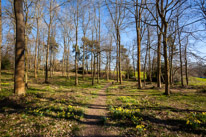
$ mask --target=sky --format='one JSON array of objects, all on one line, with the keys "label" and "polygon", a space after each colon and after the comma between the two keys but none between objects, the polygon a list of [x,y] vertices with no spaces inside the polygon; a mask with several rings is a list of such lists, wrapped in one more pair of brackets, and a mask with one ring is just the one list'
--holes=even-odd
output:
[{"label": "sky", "polygon": [[[195,40],[194,37],[191,36],[189,40],[189,45],[190,45],[188,50],[189,52],[193,52],[199,55],[203,58],[205,58],[206,56],[206,39],[203,39],[206,35],[205,36],[206,32],[205,31],[201,31],[199,32],[194,34],[196,38]],[[133,25],[121,31],[121,41],[122,45],[129,46],[126,48],[132,47],[131,44],[133,44],[133,41],[136,37],[135,25]],[[103,35],[107,34],[107,31],[105,25],[110,17],[105,7],[103,8],[102,9],[102,14],[101,12],[102,18],[102,22],[101,27],[102,25],[101,35]],[[196,29],[200,30],[205,29],[202,24],[204,23],[202,22],[198,22],[194,24],[190,27],[194,27]],[[63,49],[61,48],[59,53],[57,57],[60,61],[62,58]],[[2,7],[5,7],[6,0],[3,0],[2,3]],[[80,41],[81,41],[81,37],[82,35],[80,31],[79,40]],[[190,18],[190,20],[191,22],[197,18]],[[63,47],[63,43],[61,42],[59,42],[61,46],[59,47]],[[145,42],[145,39],[143,39],[142,43],[146,43]],[[143,44],[142,47],[143,49],[145,45]],[[7,24],[3,24],[4,27]],[[195,60],[191,58],[193,62]],[[195,13],[191,13],[191,15],[193,14]],[[5,29],[7,28],[3,28],[3,30]],[[60,35],[59,38],[61,38]],[[185,21],[188,22],[190,21]],[[155,31],[154,33],[156,33]],[[34,32],[35,34],[35,31]]]}]

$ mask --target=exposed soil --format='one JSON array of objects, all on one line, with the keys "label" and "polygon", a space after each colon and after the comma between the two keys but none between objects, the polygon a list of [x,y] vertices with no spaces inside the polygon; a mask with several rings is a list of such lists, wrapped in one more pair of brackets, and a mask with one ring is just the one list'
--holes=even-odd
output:
[{"label": "exposed soil", "polygon": [[110,86],[110,83],[108,83],[105,87],[98,91],[97,95],[99,96],[92,100],[91,101],[88,107],[85,111],[85,115],[83,120],[81,122],[81,127],[80,131],[77,134],[77,136],[97,137],[106,136],[110,136],[115,137],[113,136],[118,136],[118,132],[111,130],[110,129],[105,127],[103,122],[106,117],[107,113],[106,98],[106,94],[105,90]]}]

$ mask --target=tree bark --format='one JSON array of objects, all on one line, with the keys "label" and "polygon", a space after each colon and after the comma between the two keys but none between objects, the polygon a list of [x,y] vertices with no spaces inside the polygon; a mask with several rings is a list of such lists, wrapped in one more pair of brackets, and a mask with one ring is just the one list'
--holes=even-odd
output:
[{"label": "tree bark", "polygon": [[98,74],[98,82],[99,84],[99,79],[101,75],[101,45],[100,47],[101,39],[101,8],[100,10],[101,6],[100,8],[100,2],[98,3],[99,9],[99,57],[98,55],[99,59],[99,62],[98,69],[99,67],[98,71],[99,69]]},{"label": "tree bark", "polygon": [[[181,82],[181,86],[184,87],[183,78],[183,67],[182,63],[183,65],[182,60],[182,53],[181,48],[182,50],[181,38],[181,34],[180,29],[178,29],[178,34],[179,47],[180,59],[179,57],[180,61],[180,70]],[[177,22],[178,28],[179,28],[179,19],[177,15]]]},{"label": "tree bark", "polygon": [[78,83],[78,60],[77,62],[78,58],[77,60],[77,54],[78,50],[77,52],[78,44],[78,22],[79,12],[78,14],[79,10],[78,12],[79,8],[79,5],[78,0],[77,1],[77,12],[76,10],[77,14],[76,17],[77,15],[76,24],[76,39],[75,52],[75,84],[77,87]]},{"label": "tree bark", "polygon": [[147,24],[148,34],[148,42],[147,40],[148,44],[148,54],[149,52],[148,56],[149,60],[148,70],[148,74],[149,82],[152,82],[151,69],[152,69],[151,64],[151,59],[150,48],[151,50],[150,43],[150,32],[149,27]]},{"label": "tree bark", "polygon": [[93,53],[93,61],[94,59],[93,64],[93,72],[92,85],[94,85],[96,72],[96,62],[95,53]]},{"label": "tree bark", "polygon": [[[161,23],[161,27],[159,32],[158,30],[159,30],[157,26],[157,29],[158,41],[157,56],[157,87],[160,88],[161,88],[161,46],[162,34],[161,34],[163,30],[163,26]],[[157,14],[156,12],[157,16],[157,18],[158,20],[158,13],[156,10]],[[159,21],[157,20],[157,25],[159,25]]]},{"label": "tree bark", "polygon": [[1,4],[1,0],[0,1],[0,92],[2,88],[1,85],[1,67],[2,57],[1,59],[2,51],[2,11]]},{"label": "tree bark", "polygon": [[52,14],[51,16],[52,12],[51,14],[52,10],[52,1],[50,1],[50,8],[49,11],[50,17],[49,21],[50,19],[48,26],[48,33],[47,44],[46,55],[46,59],[45,74],[45,83],[48,83],[48,69],[49,55],[50,40],[50,30],[51,32],[50,28],[51,30],[52,20]]},{"label": "tree bark", "polygon": [[187,66],[188,68],[187,59],[187,46],[188,42],[185,46],[185,69],[186,79],[186,83],[187,87],[189,83],[188,76],[188,70]]},{"label": "tree bark", "polygon": [[27,35],[28,29],[28,17],[29,11],[27,6],[27,2],[26,0],[24,4],[26,4],[26,9],[27,7],[25,15],[25,85],[27,89],[28,87],[28,71],[29,67],[32,67],[30,66],[32,64],[30,62],[30,65],[29,66],[28,54],[29,50],[28,52],[28,33]]},{"label": "tree bark", "polygon": [[109,52],[109,79],[111,79],[111,58],[112,54],[111,56],[112,46],[112,36],[111,38]]},{"label": "tree bark", "polygon": [[[29,68],[28,63],[28,37],[25,31],[25,85],[27,89],[28,87],[28,66]],[[25,26],[26,28],[26,25]]]},{"label": "tree bark", "polygon": [[39,35],[39,23],[38,16],[36,20],[37,26],[37,30],[36,41],[35,52],[35,56],[34,69],[34,76],[36,80],[37,77],[37,55],[38,43],[39,39],[38,41]]},{"label": "tree bark", "polygon": [[25,61],[24,55],[25,49],[25,25],[24,21],[23,6],[23,0],[14,0],[14,7],[16,23],[16,38],[15,55],[15,69],[14,86],[14,93],[18,95],[25,94],[25,84],[24,79],[25,69],[24,71]]},{"label": "tree bark", "polygon": [[170,89],[169,74],[169,62],[167,54],[167,33],[168,23],[166,22],[164,22],[164,27],[163,40],[164,50],[164,54],[165,68],[165,94],[168,95],[170,94]]},{"label": "tree bark", "polygon": [[137,80],[135,72],[136,72],[135,63],[135,59],[134,54],[135,44],[133,44],[132,54],[132,58],[133,64],[132,62],[133,66],[133,71],[135,79],[136,80]]},{"label": "tree bark", "polygon": [[119,57],[119,53],[118,50],[119,52],[118,48],[119,50],[118,45],[118,40],[116,40],[116,49],[117,47],[116,51],[116,55],[117,53],[116,58],[116,71],[117,75],[116,73],[117,80],[117,84],[119,81],[119,73],[118,64],[119,60],[118,55]]},{"label": "tree bark", "polygon": [[109,80],[109,53],[106,53],[107,58],[106,56],[107,60],[106,58],[106,69],[105,67],[106,73],[106,78],[108,82]]},{"label": "tree bark", "polygon": [[122,80],[121,67],[121,41],[120,36],[119,27],[117,30],[118,42],[119,46],[119,50],[118,53],[119,51],[118,55],[119,54],[118,58],[119,66],[119,76],[120,84],[122,84]]},{"label": "tree bark", "polygon": [[65,70],[66,66],[64,65],[67,63],[65,63],[66,49],[66,37],[64,32],[64,50],[62,60],[62,76],[66,75],[65,74]]},{"label": "tree bark", "polygon": [[137,56],[138,54],[137,66],[138,72],[137,70],[138,74],[138,88],[141,89],[142,88],[141,81],[141,54],[140,56],[141,52],[140,54],[141,50],[141,46],[140,35],[140,30],[141,29],[137,28]]},{"label": "tree bark", "polygon": [[146,85],[146,77],[145,79],[146,70],[147,58],[147,54],[149,46],[147,43],[146,53],[145,57],[144,70],[144,75],[143,73],[144,77],[143,75],[144,81],[144,88]]},{"label": "tree bark", "polygon": [[170,82],[172,86],[173,84],[173,62],[174,48],[174,43],[172,43],[171,48],[170,62]]},{"label": "tree bark", "polygon": [[138,4],[138,0],[136,0],[136,10],[135,21],[136,25],[137,41],[137,64],[138,80],[138,88],[140,89],[142,88],[141,79],[141,41],[140,34],[141,36],[140,32],[140,28],[141,16],[141,12],[139,11]]},{"label": "tree bark", "polygon": [[[85,78],[85,72],[84,74],[85,66],[85,43],[83,41],[83,56],[82,65],[82,69],[83,73],[82,71],[83,81]],[[84,32],[84,37],[85,39],[86,35]]]},{"label": "tree bark", "polygon": [[68,45],[67,49],[68,47],[67,52],[67,62],[66,65],[67,63],[66,69],[67,67],[67,77],[70,81],[69,68],[69,62],[70,52],[69,39],[68,40]]}]

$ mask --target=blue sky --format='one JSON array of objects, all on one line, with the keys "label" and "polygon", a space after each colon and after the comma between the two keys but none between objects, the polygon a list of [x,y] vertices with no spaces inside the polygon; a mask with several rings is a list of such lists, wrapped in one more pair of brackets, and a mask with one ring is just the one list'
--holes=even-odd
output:
[{"label": "blue sky", "polygon": [[[196,53],[202,57],[205,57],[206,55],[206,39],[203,39],[206,35],[205,36],[206,32],[204,31],[202,32],[196,33],[196,35],[199,39],[200,40],[196,40],[192,37],[191,36],[189,41],[190,45],[190,48],[187,50]],[[135,37],[136,39],[135,25],[134,25],[132,26],[131,26],[122,31],[121,36],[121,43],[126,46],[127,45],[131,43],[132,44]],[[105,23],[109,17],[110,19],[110,17],[106,11],[106,9],[104,8],[102,9],[103,13],[102,15],[106,15],[106,16],[102,18],[102,32],[101,30],[102,35],[106,34],[107,32],[107,31],[104,25],[104,21]],[[196,29],[206,29],[204,28],[203,27],[202,22],[199,22],[195,24],[190,27],[196,27]],[[62,57],[62,53],[63,49],[60,49],[60,53],[58,55],[58,59],[61,59]],[[6,1],[4,0],[2,2],[2,7],[6,7],[5,6]],[[82,37],[81,30],[80,29],[79,41],[81,41],[81,35]],[[195,19],[196,18],[192,19],[191,17],[191,21]],[[59,43],[62,45],[62,42]],[[202,35],[202,37],[199,36]],[[144,42],[143,40],[142,42]],[[34,32],[35,34],[35,31]],[[144,48],[144,45],[143,46]]]}]

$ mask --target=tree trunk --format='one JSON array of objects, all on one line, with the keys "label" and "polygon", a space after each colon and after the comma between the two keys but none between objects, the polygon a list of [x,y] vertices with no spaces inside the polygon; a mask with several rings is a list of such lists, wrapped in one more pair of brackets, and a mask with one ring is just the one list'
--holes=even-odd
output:
[{"label": "tree trunk", "polygon": [[[98,3],[99,5],[98,4],[99,8],[99,57],[98,55],[99,59],[99,64],[98,69],[99,67],[98,75],[98,79],[101,75],[101,43],[100,45],[101,41],[101,15],[100,2]],[[98,80],[98,84],[99,83],[99,79]]]},{"label": "tree trunk", "polygon": [[62,76],[66,75],[65,74],[65,70],[66,66],[64,65],[67,63],[65,63],[66,49],[66,37],[64,32],[64,50],[63,55],[62,59],[63,57],[62,62]]},{"label": "tree trunk", "polygon": [[94,58],[93,61],[94,59],[93,64],[93,72],[92,85],[94,85],[96,72],[96,63],[95,52],[93,55]]},{"label": "tree trunk", "polygon": [[[94,67],[94,63],[92,63],[96,61],[94,61],[95,59],[95,55],[93,58],[94,51],[94,47],[92,44],[91,55],[91,71],[92,81],[92,85],[94,85],[94,72],[95,68]],[[93,34],[94,33],[92,29],[92,42],[94,40],[93,35]],[[94,59],[94,60],[93,61],[93,59]]]},{"label": "tree trunk", "polygon": [[[93,76],[94,75],[93,72],[93,55],[92,54],[94,53],[91,53],[91,73],[92,81],[92,85],[94,85],[94,81]],[[93,48],[92,49],[93,51]]]},{"label": "tree trunk", "polygon": [[[83,56],[82,65],[82,69],[83,73],[82,71],[83,81],[85,78],[85,72],[84,74],[85,66],[85,43],[83,41]],[[85,39],[86,35],[84,32],[84,37]]]},{"label": "tree trunk", "polygon": [[[157,55],[157,87],[160,88],[161,88],[161,44],[162,36],[161,32],[163,31],[163,26],[161,23],[161,27],[159,32],[158,30],[159,30],[157,26],[157,30],[158,40]],[[157,19],[157,24],[159,25],[159,21]],[[155,14],[157,14],[157,18],[158,18],[158,13]]]},{"label": "tree trunk", "polygon": [[112,44],[112,36],[111,38],[109,52],[109,79],[111,79],[111,58],[112,54],[111,56]]},{"label": "tree trunk", "polygon": [[151,82],[153,82],[152,79],[153,81],[152,76],[154,74],[155,70],[155,64],[156,64],[155,60],[156,56],[156,52],[153,52],[152,66],[151,69],[152,67],[151,72]]},{"label": "tree trunk", "polygon": [[106,55],[107,53],[106,57],[107,55],[106,68],[106,78],[108,82],[109,80],[109,53],[107,51]]},{"label": "tree trunk", "polygon": [[144,75],[143,73],[144,77],[143,75],[144,81],[144,88],[146,85],[146,80],[145,76],[146,74],[146,70],[147,58],[147,54],[149,46],[147,43],[146,53],[144,67]]},{"label": "tree trunk", "polygon": [[87,56],[88,50],[86,45],[86,51],[85,49],[86,55],[86,74],[88,74],[89,69],[88,60],[88,56],[87,58],[88,54]]},{"label": "tree trunk", "polygon": [[39,22],[38,18],[36,19],[37,23],[37,30],[36,41],[35,52],[35,56],[34,69],[34,76],[36,80],[37,77],[37,53],[38,45],[39,31]]},{"label": "tree trunk", "polygon": [[133,67],[133,71],[135,79],[136,80],[137,80],[136,77],[135,71],[136,73],[135,66],[135,61],[134,54],[135,44],[133,44],[132,55]]},{"label": "tree trunk", "polygon": [[158,51],[157,56],[157,87],[160,88],[161,88],[161,40],[162,36],[160,32],[158,35],[158,48],[157,53]]},{"label": "tree trunk", "polygon": [[[28,87],[28,66],[29,68],[28,63],[28,37],[25,31],[26,36],[25,34],[25,85],[27,89]],[[26,25],[25,24],[25,26],[26,26]]]},{"label": "tree trunk", "polygon": [[117,84],[119,81],[119,74],[118,65],[119,59],[118,61],[119,57],[118,59],[119,54],[118,49],[118,39],[116,42],[116,49],[117,47],[116,55],[117,53],[116,58],[116,71],[117,75],[116,73],[117,80]]},{"label": "tree trunk", "polygon": [[117,32],[118,39],[119,49],[119,54],[118,52],[119,56],[117,57],[119,57],[118,62],[119,60],[119,76],[120,84],[122,84],[122,80],[121,67],[121,42],[119,29],[118,27]]},{"label": "tree trunk", "polygon": [[[182,46],[181,42],[181,38],[180,34],[181,36],[180,31],[178,28],[178,35],[179,47],[180,59],[179,57],[180,61],[180,70],[181,82],[181,86],[184,87],[183,78],[183,66],[182,63],[183,65],[182,60],[182,50],[181,52]],[[177,16],[177,20],[178,26],[179,28],[179,21]]]},{"label": "tree trunk", "polygon": [[53,67],[52,62],[52,57],[53,53],[51,48],[50,59],[50,78],[52,78],[52,65]]},{"label": "tree trunk", "polygon": [[186,79],[186,83],[187,87],[189,83],[188,80],[188,75],[187,62],[187,46],[188,42],[185,46],[185,69]]},{"label": "tree trunk", "polygon": [[149,52],[148,56],[149,60],[148,70],[148,74],[149,82],[152,82],[151,69],[151,59],[150,48],[151,50],[150,43],[150,32],[149,27],[147,24],[148,34],[148,54]]},{"label": "tree trunk", "polygon": [[15,69],[14,86],[14,93],[18,95],[25,94],[25,84],[24,79],[25,69],[24,71],[25,61],[24,55],[25,49],[25,25],[24,21],[23,4],[23,0],[14,0],[14,7],[16,23],[16,38],[15,55]]},{"label": "tree trunk", "polygon": [[46,59],[45,74],[45,83],[48,83],[48,69],[49,55],[50,40],[50,31],[52,23],[52,14],[51,16],[52,12],[51,14],[52,10],[52,1],[50,1],[50,9],[49,10],[50,14],[49,12],[50,16],[50,21],[48,27],[48,33],[47,44],[46,55]]},{"label": "tree trunk", "polygon": [[141,50],[141,46],[140,35],[140,28],[138,28],[138,25],[136,29],[137,29],[137,56],[138,54],[137,66],[138,72],[137,70],[138,74],[138,88],[141,89],[142,88],[141,81],[141,54],[140,56],[141,52],[140,54]]},{"label": "tree trunk", "polygon": [[139,3],[138,5],[138,0],[136,0],[136,6],[135,21],[136,26],[137,42],[137,64],[138,80],[138,88],[140,89],[142,88],[141,81],[141,41],[140,34],[141,36],[140,28],[141,16],[141,12],[140,12],[138,7]]},{"label": "tree trunk", "polygon": [[68,47],[67,52],[68,52],[67,55],[67,77],[70,81],[69,68],[69,60],[70,52],[69,39],[68,41],[68,45],[67,49]]},{"label": "tree trunk", "polygon": [[167,33],[168,23],[166,22],[164,22],[164,27],[163,40],[164,50],[164,54],[165,68],[165,94],[168,95],[170,94],[170,89],[169,74],[169,62],[167,54]]},{"label": "tree trunk", "polygon": [[1,0],[0,1],[0,92],[2,88],[1,85],[1,61],[2,63],[1,59],[2,49],[1,51],[2,47],[2,11],[1,4]]},{"label": "tree trunk", "polygon": [[38,53],[37,60],[38,58],[37,63],[37,74],[39,74],[41,67],[40,68],[41,64],[40,66],[42,60],[40,54],[40,48],[41,42],[39,37],[38,44],[38,50],[37,48],[38,52],[37,55]]},{"label": "tree trunk", "polygon": [[96,65],[97,73],[97,83],[99,83],[99,54],[97,50],[97,67]]},{"label": "tree trunk", "polygon": [[78,0],[77,1],[77,13],[76,17],[77,15],[76,26],[76,39],[75,52],[75,84],[77,87],[78,83],[78,63],[77,59],[78,61],[77,56],[77,54],[78,50],[77,52],[78,44],[78,17],[79,15],[78,14],[79,10],[78,12],[79,8],[78,10],[79,6]]}]

